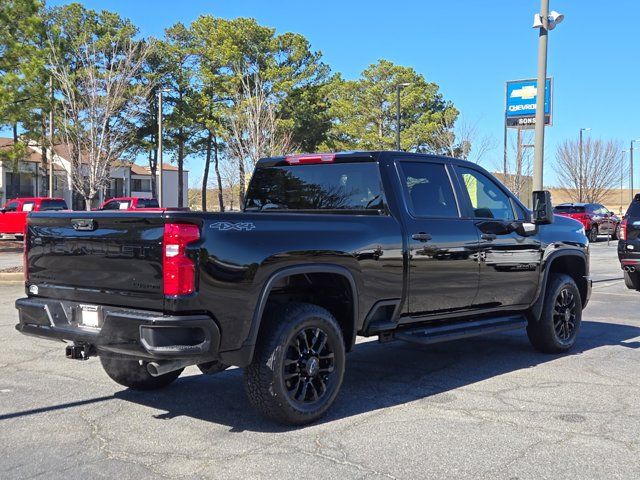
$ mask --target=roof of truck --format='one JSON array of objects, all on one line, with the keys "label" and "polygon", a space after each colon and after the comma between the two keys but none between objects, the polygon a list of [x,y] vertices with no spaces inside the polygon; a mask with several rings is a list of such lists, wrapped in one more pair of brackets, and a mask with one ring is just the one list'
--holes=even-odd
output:
[{"label": "roof of truck", "polygon": [[294,154],[262,158],[255,164],[259,167],[278,166],[286,165],[315,163],[317,164],[362,161],[376,161],[382,156],[386,156],[390,155],[404,157],[410,157],[413,159],[422,159],[427,160],[432,159],[451,161],[462,164],[468,163],[471,164],[472,162],[442,155],[399,151],[338,151],[340,152],[306,153]]}]

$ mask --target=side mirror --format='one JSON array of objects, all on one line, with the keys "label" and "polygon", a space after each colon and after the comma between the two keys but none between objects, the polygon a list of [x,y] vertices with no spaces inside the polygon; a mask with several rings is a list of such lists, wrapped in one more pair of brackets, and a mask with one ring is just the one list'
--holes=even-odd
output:
[{"label": "side mirror", "polygon": [[553,207],[551,201],[551,195],[549,191],[533,191],[533,207],[532,220],[535,225],[546,224],[550,224],[554,222],[554,218]]},{"label": "side mirror", "polygon": [[6,209],[5,208],[1,208],[0,210],[0,214],[1,212],[2,214],[6,213]]}]

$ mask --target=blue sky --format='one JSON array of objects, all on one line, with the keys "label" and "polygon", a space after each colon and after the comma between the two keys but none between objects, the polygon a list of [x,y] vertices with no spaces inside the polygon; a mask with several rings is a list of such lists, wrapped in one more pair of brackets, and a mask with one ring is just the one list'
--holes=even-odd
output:
[{"label": "blue sky", "polygon": [[[164,29],[178,21],[189,23],[203,13],[229,18],[242,16],[253,17],[280,32],[291,31],[305,35],[333,69],[348,78],[356,78],[364,68],[382,58],[413,67],[430,81],[438,82],[445,97],[453,102],[468,122],[477,122],[482,133],[493,137],[496,147],[481,163],[490,170],[501,164],[505,86],[505,80],[535,77],[537,57],[537,31],[531,28],[533,15],[541,7],[538,0],[361,1],[325,0],[321,2],[245,0],[87,0],[82,2],[88,8],[113,10],[132,20],[140,29],[142,35],[161,36]],[[550,33],[548,74],[554,77],[554,124],[546,132],[545,184],[554,184],[555,176],[552,167],[556,144],[569,137],[577,138],[580,127],[591,127],[587,135],[597,138],[620,140],[627,151],[630,138],[640,138],[640,2],[636,0],[618,0],[607,2],[592,0],[551,0],[551,8],[565,14],[565,21]],[[192,183],[200,177],[201,161],[193,160],[189,163]],[[67,1],[49,0],[48,6],[72,3]]]}]

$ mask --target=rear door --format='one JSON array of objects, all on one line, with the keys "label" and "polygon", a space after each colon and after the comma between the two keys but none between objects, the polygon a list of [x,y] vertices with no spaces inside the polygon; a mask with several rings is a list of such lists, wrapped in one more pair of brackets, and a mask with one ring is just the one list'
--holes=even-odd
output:
[{"label": "rear door", "polygon": [[[17,200],[9,202],[5,207],[5,212],[2,216],[0,226],[0,233],[13,234],[22,234],[24,231],[24,227],[27,214],[33,207],[33,202],[24,203]],[[27,211],[23,211],[23,208],[27,208]]]},{"label": "rear door", "polygon": [[409,313],[415,317],[441,312],[453,311],[470,307],[476,295],[479,278],[479,268],[476,256],[478,245],[478,235],[472,220],[462,218],[447,166],[443,163],[435,162],[403,160],[397,163],[407,211],[406,222],[410,258],[409,277]]},{"label": "rear door", "polygon": [[532,302],[536,293],[539,281],[541,254],[539,236],[533,232],[524,232],[525,213],[502,186],[479,170],[466,167],[456,167],[465,203],[480,238],[479,256],[480,272],[479,290],[475,302],[479,308],[492,308],[505,306],[526,305]]}]

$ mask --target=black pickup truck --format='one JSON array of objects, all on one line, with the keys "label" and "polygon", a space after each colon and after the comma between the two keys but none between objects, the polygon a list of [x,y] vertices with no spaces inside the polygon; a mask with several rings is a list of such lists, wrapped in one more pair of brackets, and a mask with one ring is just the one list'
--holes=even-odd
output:
[{"label": "black pickup truck", "polygon": [[533,213],[491,175],[473,163],[445,157],[399,152],[346,152],[261,159],[248,186],[243,212],[215,213],[179,212],[101,212],[35,213],[29,217],[25,245],[26,298],[18,299],[19,331],[26,334],[68,341],[66,356],[79,360],[98,355],[108,376],[129,388],[152,389],[169,385],[186,366],[197,365],[205,373],[216,373],[230,366],[244,367],[246,390],[252,404],[270,419],[287,424],[303,424],[319,418],[333,404],[343,379],[346,352],[354,347],[356,336],[378,336],[380,341],[401,340],[426,344],[525,327],[535,349],[559,354],[573,347],[590,293],[588,240],[581,224],[571,219],[553,216],[549,192],[535,192]]}]

